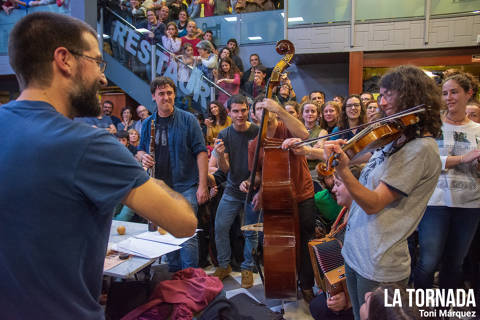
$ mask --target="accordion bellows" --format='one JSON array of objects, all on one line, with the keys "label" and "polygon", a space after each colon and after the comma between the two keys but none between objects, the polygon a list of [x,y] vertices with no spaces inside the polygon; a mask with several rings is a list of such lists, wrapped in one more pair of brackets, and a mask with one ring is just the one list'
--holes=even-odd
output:
[{"label": "accordion bellows", "polygon": [[329,296],[334,296],[340,292],[344,291],[348,299],[348,293],[346,283],[344,260],[341,254],[341,249],[342,245],[340,241],[334,238],[327,237],[320,239],[309,241],[309,248],[316,281],[318,286],[324,288],[328,295]]}]

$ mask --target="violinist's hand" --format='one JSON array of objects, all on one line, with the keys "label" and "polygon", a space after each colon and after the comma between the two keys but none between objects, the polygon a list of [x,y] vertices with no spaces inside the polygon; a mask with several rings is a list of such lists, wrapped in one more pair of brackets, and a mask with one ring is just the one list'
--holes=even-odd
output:
[{"label": "violinist's hand", "polygon": [[341,171],[349,168],[350,159],[348,157],[343,151],[341,147],[341,146],[345,144],[346,142],[345,140],[339,139],[340,140],[326,141],[324,145],[324,150],[326,159],[324,160],[328,161],[329,158],[332,154],[333,153],[337,154],[335,159],[337,160],[338,164],[336,165],[336,169],[337,171]]},{"label": "violinist's hand", "polygon": [[254,210],[257,211],[261,210],[262,208],[262,192],[260,191],[256,193],[252,200],[252,205]]},{"label": "violinist's hand", "polygon": [[240,184],[239,188],[241,191],[247,193],[249,190],[250,184],[249,180],[245,180]]},{"label": "violinist's hand", "polygon": [[282,149],[286,150],[289,149],[296,155],[304,155],[308,154],[310,150],[308,149],[311,147],[305,146],[291,147],[297,143],[301,142],[303,141],[299,138],[289,138],[285,140],[284,140],[282,144]]}]

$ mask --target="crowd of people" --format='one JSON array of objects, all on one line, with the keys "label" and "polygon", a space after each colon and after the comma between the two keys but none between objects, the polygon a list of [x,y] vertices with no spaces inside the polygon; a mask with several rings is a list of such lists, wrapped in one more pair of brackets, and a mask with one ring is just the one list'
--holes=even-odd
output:
[{"label": "crowd of people", "polygon": [[63,5],[64,5],[65,0],[0,0],[0,7],[1,5],[3,11],[6,15],[10,15],[13,10],[16,9],[26,9],[26,8],[39,6],[52,4],[56,3],[59,7]]},{"label": "crowd of people", "polygon": [[145,18],[147,10],[152,9],[159,11],[165,11],[170,20],[179,20],[180,12],[184,11],[193,19],[197,18],[248,12],[263,11],[279,9],[283,9],[283,0],[263,0],[257,1],[235,0],[109,0],[109,5],[119,6],[123,10],[131,11],[137,18]]},{"label": "crowd of people", "polygon": [[[185,84],[190,77],[193,68],[198,67],[206,78],[217,85],[214,97],[224,105],[229,96],[240,93],[247,96],[250,102],[258,95],[265,92],[265,85],[273,69],[265,67],[261,62],[259,55],[255,53],[250,56],[250,68],[245,68],[239,53],[240,48],[237,39],[233,38],[228,40],[225,47],[219,48],[215,42],[215,36],[213,30],[201,30],[197,25],[190,11],[186,8],[184,3],[176,10],[178,2],[174,1],[170,4],[159,1],[145,1],[142,5],[139,1],[133,0],[126,3],[109,2],[108,6],[138,29],[147,29],[150,33],[141,36],[153,41],[159,45],[163,53],[178,62],[178,80]],[[112,54],[121,62],[141,77],[150,80],[150,66],[142,64],[138,58],[119,48],[117,42],[113,41],[110,44]],[[277,99],[282,103],[296,98],[290,80],[286,77],[281,79],[283,84],[278,90]],[[106,18],[105,23],[106,30],[110,30],[113,24]],[[159,74],[163,74],[169,64],[165,64]]]},{"label": "crowd of people", "polygon": [[[121,106],[121,119],[111,115],[115,107],[112,101],[104,100],[100,109],[96,93],[106,83],[105,68],[94,31],[82,21],[52,13],[35,13],[23,18],[12,31],[9,47],[10,62],[17,75],[22,91],[18,100],[0,107],[0,120],[7,124],[0,132],[9,137],[0,172],[5,182],[0,187],[3,228],[0,241],[3,258],[0,267],[5,276],[0,307],[10,317],[68,317],[74,314],[89,318],[101,318],[102,310],[98,303],[103,263],[111,218],[126,221],[152,221],[178,237],[191,236],[204,220],[201,230],[182,245],[180,250],[166,255],[170,272],[212,264],[217,267],[213,275],[223,281],[235,269],[241,270],[241,287],[253,287],[253,273],[257,272],[252,249],[262,246],[257,234],[239,227],[261,221],[264,204],[262,189],[262,157],[255,173],[253,201],[244,207],[262,113],[270,113],[265,136],[281,140],[281,147],[289,152],[294,198],[299,214],[299,287],[315,319],[366,319],[383,314],[386,320],[397,311],[409,319],[418,319],[418,310],[395,308],[386,311],[378,301],[383,289],[430,288],[434,286],[434,273],[439,270],[439,288],[463,288],[462,269],[479,225],[480,141],[478,82],[472,75],[459,70],[446,70],[441,87],[416,66],[401,66],[391,69],[380,78],[378,96],[365,92],[328,100],[320,88],[301,98],[299,104],[287,74],[283,74],[272,99],[265,99],[266,83],[271,73],[254,53],[250,57],[251,69],[241,70],[234,60],[237,41],[230,41],[217,70],[209,65],[216,50],[209,40],[195,38],[196,27],[193,21],[186,22],[187,36],[180,41],[189,53],[181,58],[201,62],[216,82],[232,88],[238,86],[245,91],[209,102],[207,114],[193,114],[175,106],[177,87],[171,78],[156,77],[150,84],[150,93],[155,105],[152,115],[144,106]],[[342,244],[348,291],[330,296],[321,291],[314,295],[314,273],[307,246],[308,241],[333,230]],[[357,157],[350,158],[343,147],[369,123],[423,104],[425,109],[391,141]],[[179,24],[167,23],[162,40],[169,39],[172,48],[179,44],[173,35]],[[32,48],[32,37],[48,36],[43,48]],[[325,163],[335,153],[335,171],[324,174]],[[57,252],[45,259],[53,240],[59,242]],[[307,139],[315,139],[309,145],[298,144]],[[31,254],[19,257],[18,248]],[[478,255],[469,260],[478,267]],[[51,54],[46,60],[40,51]],[[22,133],[12,137],[12,130]]]},{"label": "crowd of people", "polygon": [[[168,157],[148,154],[150,137],[149,119],[140,131],[141,140],[136,157],[144,167],[171,168],[157,177],[185,196],[200,216],[206,214],[208,232],[198,235],[197,243],[187,245],[189,253],[178,257],[171,271],[191,266],[205,266],[212,263],[217,267],[214,275],[223,280],[234,270],[241,271],[243,289],[253,286],[254,263],[251,249],[258,247],[258,236],[250,231],[243,231],[244,249],[234,247],[232,234],[241,234],[240,225],[261,222],[261,195],[257,194],[250,207],[243,208],[260,119],[264,109],[274,115],[268,124],[267,137],[284,138],[286,148],[304,140],[317,138],[312,144],[291,149],[300,177],[297,187],[302,239],[300,285],[304,298],[311,303],[312,316],[322,320],[325,314],[338,319],[360,318],[366,295],[384,283],[393,283],[403,289],[409,284],[419,288],[432,288],[434,271],[440,270],[439,287],[444,288],[462,288],[462,269],[480,220],[475,212],[478,208],[479,158],[478,140],[480,136],[480,126],[477,121],[478,103],[474,98],[478,89],[477,81],[468,73],[456,70],[447,70],[441,88],[420,69],[403,65],[382,77],[378,98],[368,92],[327,100],[322,90],[316,90],[301,99],[300,104],[290,98],[282,100],[277,96],[292,92],[288,78],[278,86],[274,100],[259,94],[250,105],[245,95],[237,94],[224,101],[210,101],[205,119],[196,115],[188,115],[195,133],[187,133],[186,148],[170,139],[170,131],[181,132],[171,120],[172,112],[181,112],[174,106],[175,86],[169,78],[161,77],[161,85],[152,82],[152,94],[155,98],[166,87],[171,94],[156,100],[158,109],[152,117],[166,121]],[[342,207],[347,207],[347,215],[343,218],[344,246],[342,251],[346,264],[349,296],[327,297],[320,292],[314,300],[312,271],[306,243],[330,230]],[[430,105],[426,114],[419,116],[421,125],[406,131],[403,141],[389,144],[383,148],[354,160],[359,169],[351,170],[348,158],[340,147],[371,122],[423,103]],[[335,174],[321,175],[318,167],[325,162],[325,157],[333,151],[341,155]],[[124,109],[117,130],[130,123],[130,113]],[[190,147],[190,143],[200,144],[198,136],[205,147],[200,161],[197,147]],[[419,86],[427,93],[420,97],[410,90]],[[193,171],[183,176],[178,169],[188,167]],[[110,112],[109,101],[104,101],[104,114]],[[168,103],[167,113],[162,117],[160,111]],[[114,219],[125,220],[125,214],[118,214]],[[261,167],[256,181],[260,185]],[[370,258],[364,252],[376,252]],[[389,234],[388,239],[379,234]],[[137,216],[132,212],[128,217]]]}]

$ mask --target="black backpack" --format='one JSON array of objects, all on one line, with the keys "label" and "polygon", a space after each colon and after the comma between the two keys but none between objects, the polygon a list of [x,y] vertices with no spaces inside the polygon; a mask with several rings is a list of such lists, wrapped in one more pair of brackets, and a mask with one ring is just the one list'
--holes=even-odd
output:
[{"label": "black backpack", "polygon": [[[259,303],[246,294],[242,293],[236,295],[229,300],[222,298],[214,301],[206,308],[198,319],[201,320],[280,320],[284,319],[282,314],[271,311],[268,307],[263,304]],[[239,310],[243,310],[240,313]]]}]

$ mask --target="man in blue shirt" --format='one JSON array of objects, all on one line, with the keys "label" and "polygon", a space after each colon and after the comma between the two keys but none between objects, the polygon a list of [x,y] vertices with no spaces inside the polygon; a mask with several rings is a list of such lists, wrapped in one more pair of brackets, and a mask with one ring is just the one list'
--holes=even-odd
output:
[{"label": "man in blue shirt", "polygon": [[[190,203],[196,213],[199,204],[205,203],[209,198],[207,183],[208,160],[205,142],[199,123],[194,115],[178,108],[174,108],[176,89],[174,82],[169,78],[161,76],[156,78],[152,81],[150,89],[157,106],[157,111],[144,122],[141,138],[136,157],[146,169],[155,166],[155,177],[164,181],[170,187],[184,196]],[[198,245],[197,236],[182,244],[182,249],[167,256],[169,263],[169,268],[172,272],[191,267],[198,267]],[[150,156],[151,127],[153,122],[155,129],[155,154]]]},{"label": "man in blue shirt", "polygon": [[75,117],[95,117],[101,112],[97,97],[98,89],[107,83],[103,72],[106,66],[101,56],[95,31],[83,22],[68,16],[47,12],[36,12],[21,19],[12,30],[9,39],[9,58],[22,90],[18,99],[0,108],[2,146],[0,173],[0,272],[2,279],[0,286],[0,314],[6,319],[104,319],[104,312],[98,301],[100,295],[104,262],[114,206],[121,202],[178,237],[185,237],[194,234],[197,221],[188,203],[181,197],[162,183],[149,178],[143,169],[139,167],[129,151],[104,129],[93,128],[83,123],[71,121]]},{"label": "man in blue shirt", "polygon": [[114,116],[113,113],[114,106],[113,102],[109,100],[105,100],[104,102],[103,100],[102,112],[103,110],[103,118],[109,118],[113,124],[114,127],[117,128],[117,125],[122,122],[121,121],[118,117]]}]

